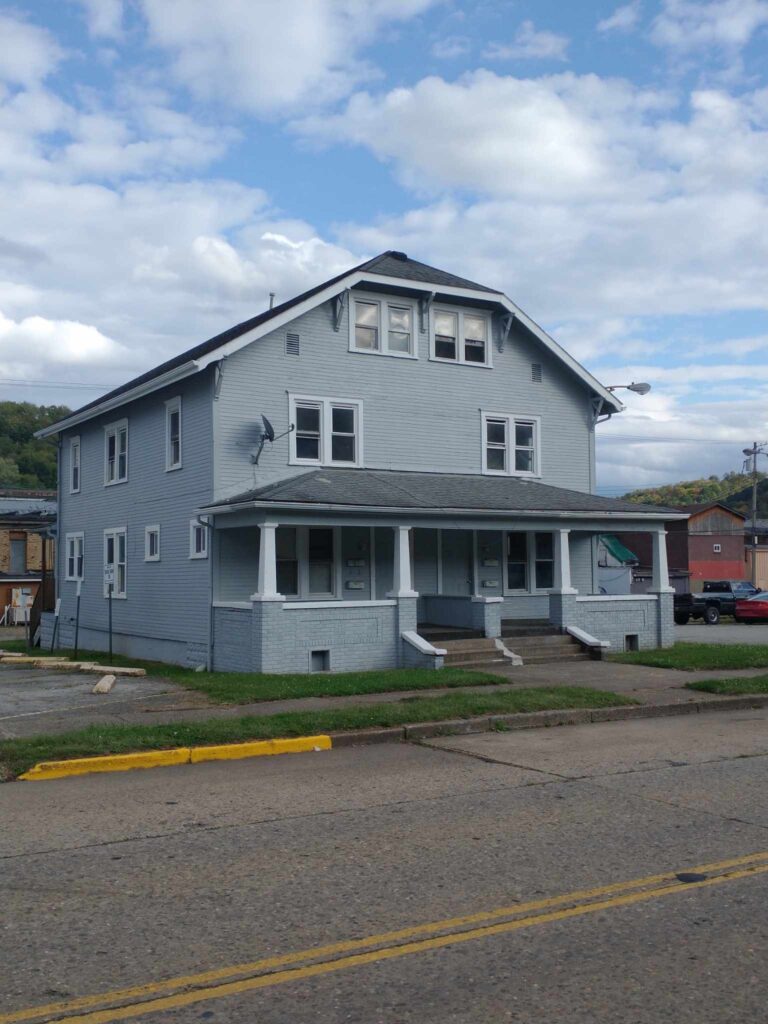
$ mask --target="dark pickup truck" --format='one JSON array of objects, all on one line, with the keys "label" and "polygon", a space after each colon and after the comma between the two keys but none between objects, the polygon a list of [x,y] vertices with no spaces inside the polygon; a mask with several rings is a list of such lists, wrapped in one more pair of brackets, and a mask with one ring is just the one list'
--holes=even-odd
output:
[{"label": "dark pickup truck", "polygon": [[722,580],[720,581],[704,581],[702,592],[690,594],[675,594],[674,599],[674,619],[677,624],[684,625],[691,619],[703,619],[706,624],[718,624],[721,615],[734,615],[736,600],[746,598],[757,592],[759,588],[755,587],[751,582],[744,580]]}]

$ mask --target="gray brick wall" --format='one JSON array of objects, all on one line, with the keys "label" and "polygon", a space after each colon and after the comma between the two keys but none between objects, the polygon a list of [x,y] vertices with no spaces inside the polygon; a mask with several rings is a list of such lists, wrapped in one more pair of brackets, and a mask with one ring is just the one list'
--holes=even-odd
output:
[{"label": "gray brick wall", "polygon": [[[567,624],[578,626],[598,639],[610,641],[612,653],[626,650],[627,636],[636,635],[641,649],[652,649],[661,646],[668,647],[674,643],[674,627],[672,613],[671,595],[647,595],[652,600],[622,601],[574,601]],[[661,601],[655,599],[661,596]]]}]

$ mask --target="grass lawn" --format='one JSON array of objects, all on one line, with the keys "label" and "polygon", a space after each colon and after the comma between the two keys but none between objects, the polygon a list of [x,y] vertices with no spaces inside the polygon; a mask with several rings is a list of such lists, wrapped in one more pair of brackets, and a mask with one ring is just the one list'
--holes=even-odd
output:
[{"label": "grass lawn", "polygon": [[[449,687],[508,684],[511,680],[490,672],[466,670],[450,667],[437,671],[430,669],[400,669],[331,674],[273,674],[208,672],[196,672],[184,667],[166,663],[146,661],[115,655],[112,663],[116,665],[131,665],[145,668],[148,675],[158,678],[165,678],[189,689],[204,693],[215,703],[236,704],[317,696],[341,696]],[[92,660],[106,665],[106,652],[79,651],[79,660]],[[36,648],[31,652],[37,656],[72,657],[72,650],[44,651]],[[3,649],[27,652],[25,641],[2,642]]]},{"label": "grass lawn", "polygon": [[611,656],[609,660],[618,663],[644,665],[662,668],[685,670],[741,669],[764,667],[768,667],[768,645],[751,645],[743,644],[723,645],[696,643],[677,643],[673,648],[623,653]]},{"label": "grass lawn", "polygon": [[638,702],[610,692],[578,687],[553,687],[489,693],[458,693],[430,698],[410,697],[399,702],[356,706],[312,712],[290,712],[267,716],[248,716],[188,723],[142,726],[96,725],[74,732],[0,741],[0,776],[15,777],[40,761],[120,753],[153,749],[225,743],[297,736],[373,727],[382,727],[493,714],[617,706]]},{"label": "grass lawn", "polygon": [[731,694],[735,695],[746,694],[761,694],[768,693],[768,675],[749,678],[739,678],[712,680],[706,680],[686,683],[686,688],[717,694]]}]

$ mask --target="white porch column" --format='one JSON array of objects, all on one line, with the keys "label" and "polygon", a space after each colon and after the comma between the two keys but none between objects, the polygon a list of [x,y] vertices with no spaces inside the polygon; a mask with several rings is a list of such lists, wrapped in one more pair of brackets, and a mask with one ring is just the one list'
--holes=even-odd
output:
[{"label": "white porch column", "polygon": [[283,601],[285,597],[277,592],[276,567],[276,534],[277,524],[267,522],[260,525],[260,539],[258,577],[258,591],[250,597],[252,601]]},{"label": "white porch column", "polygon": [[669,584],[668,563],[666,540],[666,530],[660,529],[652,533],[653,556],[652,561],[652,582],[651,591],[657,593],[670,593],[675,591]]},{"label": "white porch column", "polygon": [[570,529],[565,529],[554,530],[554,592],[564,594],[575,594],[579,592],[571,584],[571,571],[569,541]]},{"label": "white porch column", "polygon": [[412,583],[410,549],[410,539],[411,527],[399,525],[393,528],[395,537],[394,555],[393,591],[391,596],[397,598],[408,598],[418,597],[418,593],[412,589]]}]

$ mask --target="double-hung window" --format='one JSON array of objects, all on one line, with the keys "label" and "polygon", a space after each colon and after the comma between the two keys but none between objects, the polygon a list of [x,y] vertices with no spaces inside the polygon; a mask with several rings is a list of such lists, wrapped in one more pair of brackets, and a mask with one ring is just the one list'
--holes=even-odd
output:
[{"label": "double-hung window", "polygon": [[554,547],[553,534],[549,532],[507,532],[506,537],[506,592],[523,591],[527,592],[549,590],[554,586]]},{"label": "double-hung window", "polygon": [[81,449],[80,436],[70,438],[70,459],[69,463],[70,473],[70,493],[74,494],[80,492],[81,478]]},{"label": "double-hung window", "polygon": [[78,533],[70,533],[66,535],[66,580],[71,581],[79,581],[83,579],[84,557],[84,534],[80,532]]},{"label": "double-hung window", "polygon": [[181,397],[176,397],[166,402],[166,472],[181,468],[182,462],[181,417]]},{"label": "double-hung window", "polygon": [[337,536],[333,527],[279,527],[276,532],[277,589],[280,594],[290,598],[318,599],[334,597],[337,591],[336,573],[337,569]]},{"label": "double-hung window", "polygon": [[128,423],[126,419],[109,425],[105,429],[105,486],[127,481],[128,475]]},{"label": "double-hung window", "polygon": [[352,300],[353,314],[350,318],[350,348],[354,351],[378,353],[387,355],[413,357],[415,353],[414,331],[415,317],[415,306],[406,300],[386,299],[370,296],[356,297]]},{"label": "double-hung window", "polygon": [[540,439],[540,422],[538,417],[482,413],[482,472],[489,474],[498,474],[524,476],[541,476]]},{"label": "double-hung window", "polygon": [[491,336],[491,321],[488,315],[465,310],[437,308],[433,307],[431,320],[432,326],[432,337],[431,358],[436,360],[487,366],[491,365],[490,340]]},{"label": "double-hung window", "polygon": [[358,401],[346,401],[333,399],[291,395],[289,401],[289,418],[295,428],[290,435],[290,460],[292,464],[358,466],[362,464],[362,403]]},{"label": "double-hung window", "polygon": [[189,559],[206,559],[208,556],[208,527],[196,519],[190,520],[190,542]]},{"label": "double-hung window", "polygon": [[[111,569],[112,582],[112,598],[125,598],[127,593],[127,552],[126,527],[121,527],[104,530],[104,569]],[[104,596],[109,597],[109,584],[104,582]]]}]

